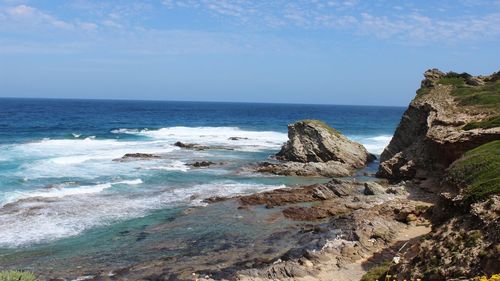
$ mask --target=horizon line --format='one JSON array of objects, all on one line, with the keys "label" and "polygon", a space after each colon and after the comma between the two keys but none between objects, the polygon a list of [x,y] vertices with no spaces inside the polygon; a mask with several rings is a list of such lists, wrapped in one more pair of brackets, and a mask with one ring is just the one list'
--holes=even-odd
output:
[{"label": "horizon line", "polygon": [[403,108],[408,106],[400,105],[393,105],[361,104],[341,104],[325,103],[321,104],[317,103],[311,103],[289,102],[264,102],[242,101],[217,101],[195,100],[173,100],[151,99],[131,99],[109,98],[71,98],[49,97],[4,97],[0,96],[0,99],[4,99],[41,100],[61,100],[88,101],[127,101],[150,102],[175,102],[198,103],[231,103],[238,104],[236,103],[247,104],[265,104],[288,105],[306,105],[329,106],[351,106],[374,107],[396,107]]}]

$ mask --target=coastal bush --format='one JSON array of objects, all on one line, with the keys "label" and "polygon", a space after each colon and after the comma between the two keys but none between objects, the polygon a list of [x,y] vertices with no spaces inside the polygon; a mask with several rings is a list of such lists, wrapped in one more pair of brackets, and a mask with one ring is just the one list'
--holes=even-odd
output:
[{"label": "coastal bush", "polygon": [[452,183],[460,187],[464,187],[464,199],[470,203],[482,200],[493,194],[500,194],[500,152],[500,140],[496,140],[480,146],[467,152],[459,159],[452,164],[448,170]]},{"label": "coastal bush", "polygon": [[0,281],[35,281],[37,280],[34,274],[30,272],[17,271],[13,270],[8,270],[10,271],[0,271]]},{"label": "coastal bush", "polygon": [[391,263],[390,261],[385,261],[383,263],[372,268],[365,273],[361,279],[361,281],[380,281],[385,280],[388,271],[390,267]]}]

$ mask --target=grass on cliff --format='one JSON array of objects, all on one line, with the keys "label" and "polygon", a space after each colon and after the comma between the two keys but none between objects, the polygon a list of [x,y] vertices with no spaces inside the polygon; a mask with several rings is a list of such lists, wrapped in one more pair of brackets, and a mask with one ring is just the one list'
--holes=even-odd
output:
[{"label": "grass on cliff", "polygon": [[0,281],[37,281],[37,280],[34,274],[30,272],[26,272],[10,270],[8,271],[0,271]]},{"label": "grass on cliff", "polygon": [[500,140],[496,140],[480,146],[467,152],[459,159],[452,164],[448,170],[450,176],[453,183],[464,188],[463,193],[467,201],[471,203],[485,199],[494,194],[500,194]]},{"label": "grass on cliff", "polygon": [[329,126],[329,125],[322,121],[313,119],[307,119],[298,121],[299,122],[314,124],[315,125],[323,128],[330,132],[332,134],[336,136],[340,136],[342,134],[335,129]]},{"label": "grass on cliff", "polygon": [[390,261],[386,261],[381,264],[374,267],[367,271],[362,277],[360,281],[382,281],[386,279],[386,276],[391,264],[391,262]]},{"label": "grass on cliff", "polygon": [[459,74],[450,72],[438,81],[439,84],[448,85],[452,85],[453,89],[452,94],[460,105],[471,106],[478,106],[490,109],[500,110],[500,81],[487,82],[483,85],[479,86],[474,86],[467,84],[467,79],[471,78],[472,76],[466,73]]},{"label": "grass on cliff", "polygon": [[462,128],[465,130],[469,130],[479,128],[489,129],[488,128],[500,127],[500,116],[495,116],[484,120],[475,122],[471,122],[467,124]]}]

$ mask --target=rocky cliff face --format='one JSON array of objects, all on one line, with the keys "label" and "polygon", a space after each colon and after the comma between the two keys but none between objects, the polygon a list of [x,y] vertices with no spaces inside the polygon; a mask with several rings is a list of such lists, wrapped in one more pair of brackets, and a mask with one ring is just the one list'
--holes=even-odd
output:
[{"label": "rocky cliff face", "polygon": [[422,82],[415,98],[410,104],[403,116],[393,138],[380,157],[381,162],[377,176],[394,180],[409,179],[417,177],[426,177],[442,173],[452,162],[460,157],[464,152],[491,141],[500,138],[500,71],[489,76],[481,76],[475,77],[465,73],[459,74],[451,72],[446,74],[436,69],[432,69],[424,73],[425,78]]},{"label": "rocky cliff face", "polygon": [[402,119],[391,142],[381,156],[381,162],[377,176],[394,180],[426,178],[432,178],[438,199],[429,213],[433,224],[432,231],[422,241],[398,253],[401,262],[390,267],[389,274],[400,280],[422,278],[426,280],[472,280],[476,276],[491,275],[500,272],[500,227],[500,72],[487,76],[475,77],[465,73],[444,73],[435,69],[426,71],[421,86]]},{"label": "rocky cliff face", "polygon": [[312,176],[324,176],[328,177],[343,176],[347,176],[353,174],[355,170],[363,167],[375,158],[360,144],[352,141],[347,138],[334,129],[322,122],[317,120],[304,120],[288,125],[288,135],[289,139],[285,145],[281,148],[280,152],[276,154],[276,158],[281,161],[277,163],[262,162],[257,168],[257,171],[283,175]]}]

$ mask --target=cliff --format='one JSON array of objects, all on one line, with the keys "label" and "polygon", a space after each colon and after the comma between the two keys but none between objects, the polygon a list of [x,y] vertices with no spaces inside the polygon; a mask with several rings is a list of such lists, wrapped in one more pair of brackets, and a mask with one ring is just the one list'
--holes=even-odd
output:
[{"label": "cliff", "polygon": [[432,223],[432,231],[422,239],[421,243],[414,244],[398,253],[398,262],[389,267],[386,273],[399,279],[447,280],[470,279],[485,275],[490,276],[500,272],[500,223],[500,72],[487,76],[475,77],[465,73],[459,74],[451,72],[446,74],[437,69],[427,71],[415,98],[405,112],[392,140],[381,156],[381,162],[377,176],[396,181],[408,179],[417,184],[425,177],[431,180],[437,198],[434,206],[427,214]]},{"label": "cliff", "polygon": [[474,77],[466,73],[459,74],[452,72],[446,74],[436,69],[424,72],[425,79],[421,83],[421,87],[405,112],[392,140],[380,157],[380,166],[376,176],[396,180],[416,178],[424,178],[441,174],[448,166],[465,152],[486,143],[500,138],[500,72],[487,76]]}]

